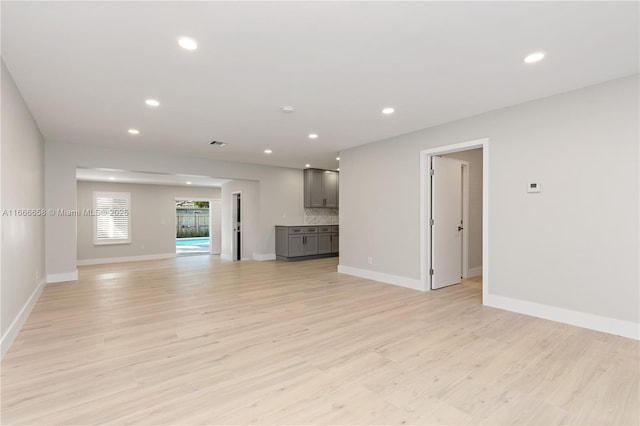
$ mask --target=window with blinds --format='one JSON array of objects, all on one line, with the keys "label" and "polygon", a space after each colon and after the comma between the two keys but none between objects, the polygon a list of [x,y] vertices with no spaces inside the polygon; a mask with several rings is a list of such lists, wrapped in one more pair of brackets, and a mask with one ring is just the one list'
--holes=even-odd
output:
[{"label": "window with blinds", "polygon": [[130,225],[130,193],[106,192],[93,192],[94,240],[94,244],[98,245],[107,244],[123,244],[131,242]]}]

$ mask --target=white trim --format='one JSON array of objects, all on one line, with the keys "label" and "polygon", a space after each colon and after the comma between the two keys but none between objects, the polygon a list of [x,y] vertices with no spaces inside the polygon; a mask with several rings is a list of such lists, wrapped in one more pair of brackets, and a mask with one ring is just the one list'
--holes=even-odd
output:
[{"label": "white trim", "polygon": [[130,262],[152,260],[165,259],[172,258],[176,257],[176,253],[165,253],[163,254],[142,255],[136,256],[119,257],[107,258],[100,258],[77,260],[77,265],[81,266],[103,264],[117,263]]},{"label": "white trim", "polygon": [[431,252],[428,242],[430,238],[430,226],[427,226],[431,207],[430,192],[430,186],[428,180],[429,165],[431,156],[480,148],[483,148],[483,221],[482,225],[483,269],[483,301],[488,292],[490,283],[488,266],[489,258],[489,234],[488,230],[489,204],[489,138],[485,138],[433,148],[420,151],[420,274],[421,290],[430,290],[430,277],[427,272],[430,266]]},{"label": "white trim", "polygon": [[338,265],[337,272],[358,277],[409,288],[415,290],[424,291],[423,285],[421,280],[373,271],[342,265]]},{"label": "white trim", "polygon": [[478,267],[468,268],[467,275],[466,279],[467,278],[471,278],[482,275],[482,267],[480,266]]},{"label": "white trim", "polygon": [[223,260],[233,260],[232,257],[232,255],[227,253],[221,253],[220,255],[220,259]]},{"label": "white trim", "polygon": [[47,283],[55,283],[62,282],[77,281],[78,279],[78,273],[77,268],[74,272],[64,273],[52,274],[48,274],[46,279]]},{"label": "white trim", "polygon": [[2,359],[8,351],[31,312],[43,291],[46,285],[46,280],[42,279],[38,284],[25,304],[0,340],[0,359]]},{"label": "white trim", "polygon": [[463,223],[462,240],[462,278],[468,278],[469,276],[468,270],[469,248],[469,162],[467,161],[458,160],[462,166],[462,219]]},{"label": "white trim", "polygon": [[553,321],[589,329],[625,337],[633,339],[640,340],[640,324],[632,322],[591,314],[566,309],[527,301],[489,294],[490,295],[483,295],[483,303],[488,306],[506,310]]},{"label": "white trim", "polygon": [[253,259],[258,261],[262,261],[275,260],[276,258],[276,254],[274,253],[265,253],[267,254],[254,253],[253,255]]}]

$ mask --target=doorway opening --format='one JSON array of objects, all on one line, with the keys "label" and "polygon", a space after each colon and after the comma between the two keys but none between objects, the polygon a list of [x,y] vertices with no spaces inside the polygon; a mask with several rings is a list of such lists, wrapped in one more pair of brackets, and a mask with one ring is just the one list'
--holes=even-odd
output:
[{"label": "doorway opening", "polygon": [[239,261],[242,259],[242,222],[241,224],[242,216],[242,208],[241,191],[232,193],[232,260]]},{"label": "doorway opening", "polygon": [[488,252],[488,164],[489,158],[488,139],[480,139],[421,151],[421,278],[424,290],[432,290],[459,283],[466,278],[482,282],[483,300],[489,289]]},{"label": "doorway opening", "polygon": [[220,254],[220,200],[177,198],[175,207],[176,209],[176,255],[195,255],[216,254]]}]

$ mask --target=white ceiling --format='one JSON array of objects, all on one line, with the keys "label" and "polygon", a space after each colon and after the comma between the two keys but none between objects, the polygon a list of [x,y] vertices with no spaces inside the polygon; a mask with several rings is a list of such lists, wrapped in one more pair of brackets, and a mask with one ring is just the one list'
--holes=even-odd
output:
[{"label": "white ceiling", "polygon": [[220,187],[229,179],[221,179],[204,176],[194,175],[155,173],[131,171],[112,169],[100,169],[78,168],[76,171],[76,179],[80,181],[92,181],[122,183],[151,184],[208,187]]},{"label": "white ceiling", "polygon": [[[510,105],[637,73],[639,61],[639,2],[16,2],[2,1],[2,55],[46,139],[141,150],[159,150],[183,155],[302,168],[306,162],[321,168],[337,168],[336,156],[340,150]],[[196,38],[199,48],[191,53],[178,47],[177,38],[183,34]],[[544,61],[531,65],[523,64],[523,56],[539,49],[547,53]],[[160,107],[153,109],[143,104],[146,97],[160,100]],[[293,105],[297,110],[290,115],[279,112],[282,105]],[[229,142],[225,148],[210,147],[211,139]],[[387,105],[397,110],[391,117],[379,113]],[[138,136],[126,134],[131,127],[141,130]],[[316,141],[306,138],[311,131],[320,134]],[[267,148],[274,150],[270,156],[262,152]]]}]

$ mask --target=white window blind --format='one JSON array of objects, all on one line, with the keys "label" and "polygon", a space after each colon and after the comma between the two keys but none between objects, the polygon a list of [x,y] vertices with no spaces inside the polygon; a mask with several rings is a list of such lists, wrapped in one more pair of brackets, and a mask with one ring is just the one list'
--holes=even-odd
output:
[{"label": "white window blind", "polygon": [[131,242],[130,229],[130,193],[106,192],[94,192],[94,203],[93,207],[94,225],[94,244],[122,244]]}]

